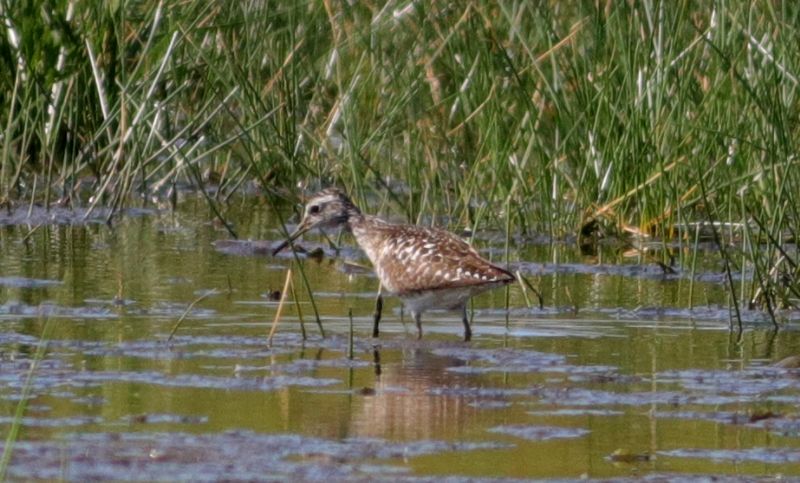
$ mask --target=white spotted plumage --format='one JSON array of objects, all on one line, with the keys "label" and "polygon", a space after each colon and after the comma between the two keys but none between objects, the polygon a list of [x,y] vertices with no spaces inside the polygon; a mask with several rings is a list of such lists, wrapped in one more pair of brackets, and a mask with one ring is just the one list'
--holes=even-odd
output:
[{"label": "white spotted plumage", "polygon": [[[421,316],[424,311],[437,308],[462,311],[465,330],[465,339],[469,340],[471,332],[466,316],[466,302],[473,296],[484,291],[513,282],[515,278],[510,272],[493,264],[479,255],[475,249],[458,237],[441,229],[402,224],[391,224],[373,216],[362,214],[342,191],[334,189],[328,189],[310,198],[307,203],[305,215],[301,227],[292,237],[316,226],[342,226],[352,232],[356,240],[374,266],[382,287],[387,291],[401,298],[414,317],[421,337]],[[374,335],[378,333],[377,326],[379,316],[376,320]]]}]

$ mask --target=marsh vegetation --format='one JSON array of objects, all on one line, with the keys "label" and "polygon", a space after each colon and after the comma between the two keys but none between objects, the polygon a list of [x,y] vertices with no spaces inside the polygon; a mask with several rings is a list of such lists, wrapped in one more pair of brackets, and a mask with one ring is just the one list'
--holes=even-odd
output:
[{"label": "marsh vegetation", "polygon": [[297,200],[304,189],[332,183],[347,188],[358,201],[377,196],[381,208],[413,221],[442,223],[451,227],[500,228],[514,234],[546,234],[556,239],[577,236],[592,243],[598,238],[677,242],[680,248],[660,262],[690,270],[692,258],[685,249],[704,236],[714,240],[725,257],[725,271],[752,274],[729,284],[732,308],[756,305],[780,319],[779,309],[796,307],[798,292],[797,236],[799,179],[797,167],[798,7],[790,2],[758,4],[735,2],[708,7],[690,2],[588,2],[566,5],[556,2],[388,2],[381,4],[322,2],[125,2],[93,3],[54,0],[41,2],[3,2],[0,12],[4,21],[0,38],[1,194],[4,205],[57,202],[118,208],[168,198],[175,184],[215,185],[207,201],[224,220],[230,195],[254,184],[271,204]]}]

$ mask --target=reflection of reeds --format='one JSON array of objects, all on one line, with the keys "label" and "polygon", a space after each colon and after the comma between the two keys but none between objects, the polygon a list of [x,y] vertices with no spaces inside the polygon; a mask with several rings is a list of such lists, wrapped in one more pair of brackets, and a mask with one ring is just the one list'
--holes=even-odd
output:
[{"label": "reflection of reeds", "polygon": [[12,456],[14,446],[19,435],[19,432],[26,409],[33,385],[33,381],[38,367],[45,355],[50,335],[55,324],[52,323],[52,319],[48,317],[44,321],[42,333],[27,374],[11,424],[0,458],[0,480],[5,480],[6,473]]},{"label": "reflection of reeds", "polygon": [[375,196],[413,223],[428,215],[452,225],[505,227],[508,233],[543,232],[555,238],[571,236],[585,228],[588,236],[621,238],[658,236],[692,245],[685,228],[699,220],[724,221],[743,227],[739,233],[720,233],[721,243],[735,242],[725,259],[733,270],[751,270],[755,277],[734,288],[741,303],[765,309],[774,319],[800,299],[800,267],[791,248],[800,230],[797,109],[794,95],[800,70],[791,21],[800,7],[791,2],[776,13],[770,3],[672,8],[653,2],[601,2],[568,6],[555,2],[492,2],[487,0],[392,7],[326,3],[324,10],[309,2],[124,2],[112,4],[64,0],[44,14],[24,2],[0,2],[0,204],[60,203],[110,207],[109,218],[131,200],[173,200],[179,185],[199,186],[214,216],[231,233],[229,196],[247,185],[273,196],[333,183],[344,185],[360,204]]}]

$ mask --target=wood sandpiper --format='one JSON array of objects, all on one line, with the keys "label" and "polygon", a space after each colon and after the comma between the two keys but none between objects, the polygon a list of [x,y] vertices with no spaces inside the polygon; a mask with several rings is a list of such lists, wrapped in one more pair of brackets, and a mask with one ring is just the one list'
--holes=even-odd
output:
[{"label": "wood sandpiper", "polygon": [[479,255],[477,251],[456,235],[440,229],[406,224],[393,224],[374,216],[363,214],[340,189],[330,188],[317,193],[307,201],[302,221],[290,237],[273,250],[273,256],[302,234],[314,228],[343,228],[351,232],[372,263],[380,282],[374,319],[373,336],[378,338],[383,290],[400,298],[415,320],[419,339],[422,335],[421,316],[427,309],[459,310],[462,315],[465,341],[469,341],[472,334],[466,310],[468,300],[476,294],[514,282],[516,277],[510,272],[493,264]]}]

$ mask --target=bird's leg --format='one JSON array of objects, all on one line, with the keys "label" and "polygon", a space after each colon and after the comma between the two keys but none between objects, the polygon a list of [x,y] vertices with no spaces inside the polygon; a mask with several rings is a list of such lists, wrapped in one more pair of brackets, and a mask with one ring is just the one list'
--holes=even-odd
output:
[{"label": "bird's leg", "polygon": [[417,329],[417,339],[421,339],[422,337],[422,331],[421,312],[412,312],[413,317],[415,321]]},{"label": "bird's leg", "polygon": [[379,290],[375,302],[374,320],[373,331],[373,337],[379,337],[379,324],[381,319],[383,306],[382,291],[382,287],[383,286],[379,285]]},{"label": "bird's leg", "polygon": [[376,376],[380,376],[382,372],[381,365],[380,353],[377,345],[374,349],[373,351],[374,363],[374,372]]},{"label": "bird's leg", "polygon": [[469,342],[471,340],[472,332],[471,330],[467,312],[467,307],[465,303],[462,310],[462,320],[464,327],[464,338],[465,342]]}]

